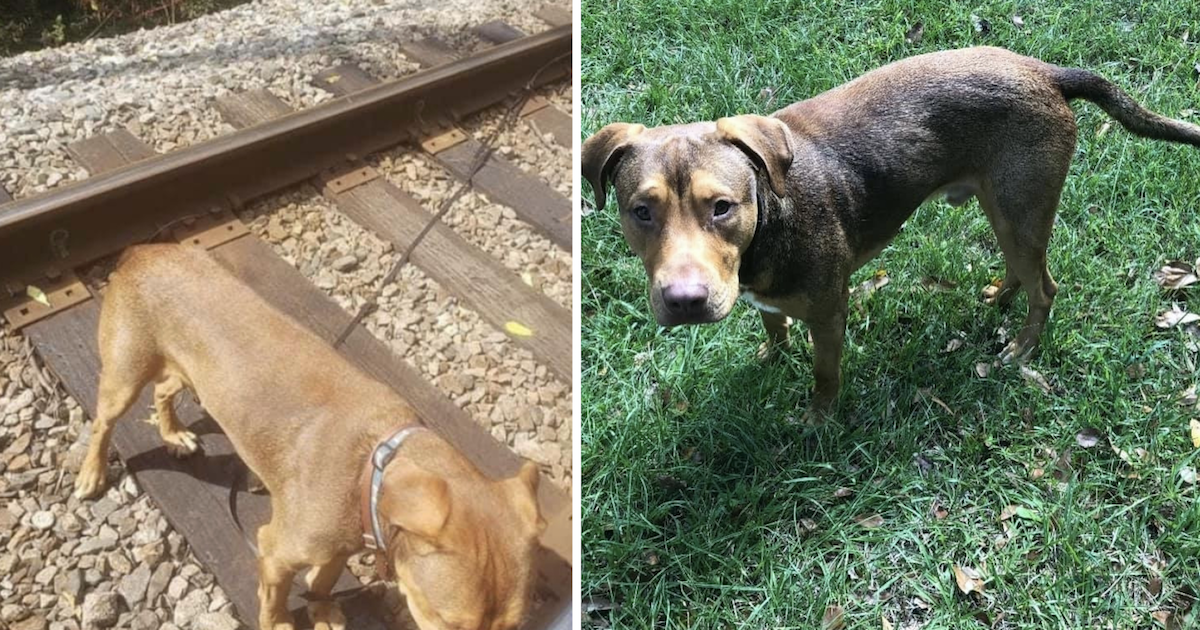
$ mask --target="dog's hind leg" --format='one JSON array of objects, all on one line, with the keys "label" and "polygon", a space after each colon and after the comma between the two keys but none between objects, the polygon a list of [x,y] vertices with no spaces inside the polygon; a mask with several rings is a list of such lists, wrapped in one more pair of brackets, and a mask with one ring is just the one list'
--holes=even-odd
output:
[{"label": "dog's hind leg", "polygon": [[179,420],[175,412],[173,400],[176,395],[185,388],[181,378],[176,375],[169,375],[155,384],[154,395],[155,415],[161,436],[170,452],[177,457],[181,457],[194,453],[198,448],[197,436],[186,428]]},{"label": "dog's hind leg", "polygon": [[[139,328],[126,322],[127,309],[125,305],[112,303],[102,310],[98,334],[99,348],[102,367],[99,378],[98,401],[87,453],[75,481],[76,497],[87,498],[95,496],[104,488],[111,432],[117,419],[129,409],[155,370],[152,354],[148,350],[153,342],[146,338]],[[109,299],[120,298],[118,288],[110,291]]]},{"label": "dog's hind leg", "polygon": [[1018,288],[1024,288],[1028,296],[1029,312],[1021,329],[1013,340],[1006,345],[999,357],[1004,363],[1026,360],[1037,346],[1058,289],[1047,267],[1047,249],[1066,169],[1064,164],[1061,175],[1047,168],[1036,175],[1028,170],[1005,178],[995,186],[985,186],[979,198],[987,213],[1005,257],[1007,271],[1005,280],[995,295],[995,302],[1002,306],[1011,300]]}]

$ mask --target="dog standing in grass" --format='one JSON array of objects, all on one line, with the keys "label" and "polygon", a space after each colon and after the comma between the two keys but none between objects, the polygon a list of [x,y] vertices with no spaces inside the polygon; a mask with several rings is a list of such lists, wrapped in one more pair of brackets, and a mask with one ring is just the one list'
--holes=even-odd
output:
[{"label": "dog standing in grass", "polygon": [[661,326],[716,322],[727,316],[740,296],[758,308],[768,337],[758,353],[764,359],[789,346],[790,318],[806,322],[813,339],[815,389],[809,411],[821,413],[831,410],[840,388],[840,362],[848,305],[850,275],[886,247],[921,202],[942,195],[955,206],[977,197],[999,242],[1008,269],[1000,288],[985,292],[986,301],[1004,306],[1023,288],[1028,293],[1029,311],[1021,330],[999,355],[1004,362],[1023,360],[1035,349],[1058,288],[1047,267],[1047,248],[1059,199],[1076,144],[1076,124],[1069,100],[1089,99],[1136,135],[1200,146],[1200,127],[1149,112],[1113,84],[1087,70],[1064,68],[997,48],[979,47],[914,56],[875,70],[855,80],[768,116],[742,115],[706,122],[648,128],[638,124],[613,123],[600,130],[582,145],[582,173],[594,190],[597,209],[603,209],[610,181],[616,191],[623,234],[647,270],[651,308]]},{"label": "dog standing in grass", "polygon": [[490,480],[448,442],[422,426],[412,408],[390,388],[367,377],[318,337],[272,307],[201,249],[176,245],[142,245],[125,251],[106,291],[97,337],[102,363],[97,410],[87,454],[75,483],[78,497],[93,497],[104,488],[108,448],[114,422],[132,405],[145,385],[154,383],[155,420],[167,448],[179,456],[197,451],[198,438],[177,419],[171,400],[186,388],[194,391],[250,469],[263,481],[271,496],[271,520],[258,530],[259,627],[265,630],[293,630],[286,603],[295,573],[307,567],[312,616],[318,630],[345,629],[345,618],[329,596],[350,555],[364,548],[364,537],[378,546],[376,563],[389,567],[420,630],[515,630],[529,609],[535,577],[534,560],[545,524],[537,505],[538,469],[528,461],[513,479]]}]

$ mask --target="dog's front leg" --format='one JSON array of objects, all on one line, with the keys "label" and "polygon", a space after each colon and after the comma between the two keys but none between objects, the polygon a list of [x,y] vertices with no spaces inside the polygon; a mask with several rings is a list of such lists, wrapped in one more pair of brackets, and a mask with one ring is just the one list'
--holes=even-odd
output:
[{"label": "dog's front leg", "polygon": [[[314,630],[346,630],[346,620],[338,604],[330,599],[333,587],[345,567],[348,556],[340,555],[325,563],[314,566],[307,576],[307,581],[310,596],[314,599],[309,604],[310,615],[314,625]],[[378,554],[375,562],[386,562],[387,559]]]},{"label": "dog's front leg", "polygon": [[790,347],[789,327],[791,323],[790,318],[781,313],[759,310],[763,326],[767,334],[767,340],[760,345],[757,352],[758,360],[765,362],[776,358]]},{"label": "dog's front leg", "polygon": [[805,323],[809,326],[813,342],[814,365],[813,369],[815,384],[813,396],[805,416],[806,421],[819,422],[832,411],[840,388],[840,365],[845,333],[847,302],[845,298],[823,307],[817,306]]},{"label": "dog's front leg", "polygon": [[[287,599],[296,570],[295,566],[283,560],[279,552],[282,546],[279,541],[280,533],[275,525],[277,521],[274,519],[258,529],[258,539],[260,556],[258,561],[259,575],[259,630],[294,630],[294,622],[290,613],[287,609]],[[279,514],[273,501],[272,514]]]}]

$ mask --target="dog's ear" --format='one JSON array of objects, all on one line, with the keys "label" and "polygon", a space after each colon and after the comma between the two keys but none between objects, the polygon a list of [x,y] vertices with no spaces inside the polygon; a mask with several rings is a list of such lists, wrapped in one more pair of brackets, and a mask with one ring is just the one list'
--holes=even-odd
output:
[{"label": "dog's ear", "polygon": [[716,120],[718,135],[722,140],[732,143],[749,156],[756,165],[767,173],[771,188],[776,195],[783,196],[786,192],[786,176],[793,160],[793,150],[790,132],[782,121],[775,118],[753,115],[740,115]]},{"label": "dog's ear", "polygon": [[381,517],[405,531],[435,543],[445,525],[451,510],[451,498],[448,484],[445,480],[407,460],[397,460],[388,465],[379,504]]},{"label": "dog's ear", "polygon": [[646,129],[643,125],[626,123],[613,123],[604,127],[584,142],[581,153],[581,169],[583,177],[591,184],[594,192],[597,211],[603,210],[606,200],[606,189],[611,172],[628,146],[632,138]]},{"label": "dog's ear", "polygon": [[536,535],[540,535],[546,526],[546,522],[541,515],[537,498],[540,476],[538,466],[530,461],[526,461],[516,476],[505,481],[508,487],[514,506],[532,528]]}]

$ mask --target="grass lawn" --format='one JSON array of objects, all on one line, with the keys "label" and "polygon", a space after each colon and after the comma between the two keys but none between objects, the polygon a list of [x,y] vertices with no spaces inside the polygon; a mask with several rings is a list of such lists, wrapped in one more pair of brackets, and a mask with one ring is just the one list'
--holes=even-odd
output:
[{"label": "grass lawn", "polygon": [[[583,592],[592,626],[622,628],[818,628],[841,607],[846,628],[1200,628],[1200,490],[1186,473],[1200,467],[1188,425],[1200,412],[1179,397],[1200,381],[1200,329],[1155,329],[1155,316],[1175,303],[1200,313],[1200,285],[1171,294],[1157,286],[1151,273],[1169,261],[1200,259],[1200,149],[1132,137],[1094,106],[1078,101],[1079,148],[1065,189],[1050,252],[1050,268],[1061,288],[1039,351],[1028,364],[1050,386],[1048,392],[1014,366],[991,365],[1027,310],[1023,294],[1006,311],[983,305],[979,291],[1004,272],[999,248],[976,202],[956,209],[940,202],[923,205],[893,244],[852,279],[856,285],[885,269],[891,283],[851,306],[838,415],[819,429],[798,425],[812,386],[811,355],[802,324],[793,329],[794,349],[778,364],[758,365],[753,352],[764,337],[757,313],[743,303],[721,324],[662,330],[649,312],[644,271],[620,236],[615,202],[583,219],[582,545]],[[843,4],[755,0],[582,0],[583,136],[617,120],[655,125],[771,111],[910,54],[986,43],[1102,73],[1156,111],[1200,121],[1199,89],[1200,5],[1190,2],[935,2],[874,0]],[[962,593],[956,585],[955,566],[982,575],[982,592]],[[917,21],[924,27],[917,44],[905,40]]]}]

